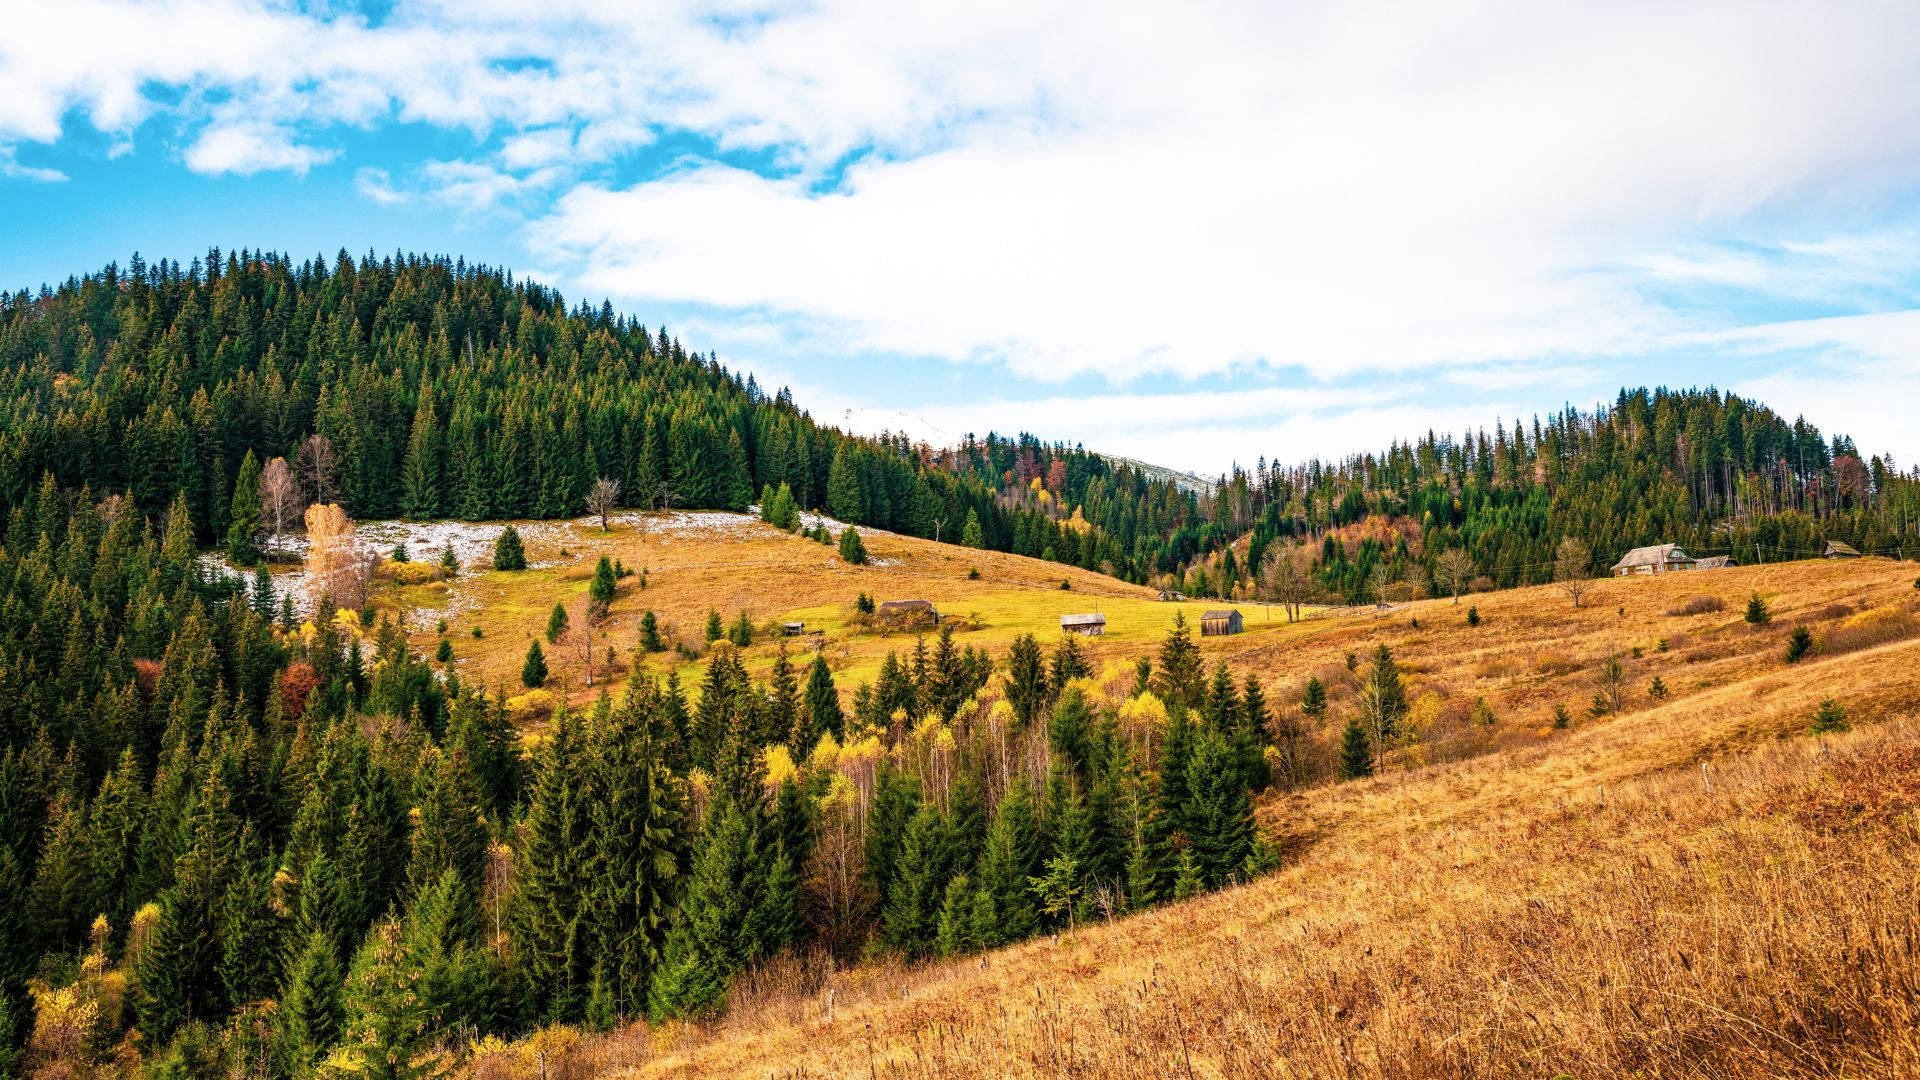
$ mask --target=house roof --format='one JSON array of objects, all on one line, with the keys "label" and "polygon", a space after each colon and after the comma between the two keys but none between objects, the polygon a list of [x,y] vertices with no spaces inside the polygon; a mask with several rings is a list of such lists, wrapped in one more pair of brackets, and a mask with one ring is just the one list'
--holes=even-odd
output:
[{"label": "house roof", "polygon": [[890,600],[879,605],[879,611],[933,610],[932,602],[921,599],[913,600]]},{"label": "house roof", "polygon": [[1860,551],[1843,542],[1832,540],[1827,540],[1824,553],[1852,556],[1860,556]]},{"label": "house roof", "polygon": [[1238,611],[1234,609],[1216,609],[1205,612],[1201,617],[1201,621],[1224,620],[1239,615]]},{"label": "house roof", "polygon": [[1736,565],[1730,555],[1701,557],[1695,561],[1695,569],[1709,569],[1730,567]]},{"label": "house roof", "polygon": [[1060,619],[1061,626],[1092,625],[1103,625],[1106,621],[1104,614],[1095,613],[1091,614],[1063,614]]},{"label": "house roof", "polygon": [[1670,561],[1694,561],[1674,544],[1661,544],[1634,548],[1628,552],[1614,565],[1613,570],[1639,566],[1660,565]]}]

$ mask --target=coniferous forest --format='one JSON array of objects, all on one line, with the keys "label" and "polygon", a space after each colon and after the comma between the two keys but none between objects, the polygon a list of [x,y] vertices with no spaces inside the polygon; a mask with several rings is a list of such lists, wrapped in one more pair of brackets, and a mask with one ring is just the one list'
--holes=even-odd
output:
[{"label": "coniferous forest", "polygon": [[[1448,550],[1491,586],[1547,580],[1564,538],[1583,540],[1599,568],[1627,547],[1666,540],[1743,559],[1805,556],[1827,538],[1890,554],[1920,548],[1920,479],[1754,403],[1713,391],[1627,391],[1607,409],[1299,467],[1257,466],[1198,492],[1067,446],[991,436],[942,450],[843,435],[667,335],[494,270],[415,256],[303,261],[215,250],[203,261],[117,266],[0,303],[0,1077],[34,1053],[123,1063],[159,1076],[439,1075],[471,1040],[563,1021],[603,1029],[631,1019],[714,1016],[741,974],[778,956],[954,956],[1220,887],[1272,864],[1252,825],[1252,797],[1273,780],[1272,712],[1259,681],[1204,668],[1188,628],[1178,621],[1112,707],[1077,639],[1019,638],[998,657],[956,645],[950,625],[888,660],[873,685],[839,688],[824,658],[781,659],[757,682],[725,643],[714,645],[697,686],[638,678],[523,741],[501,696],[417,655],[392,621],[351,632],[329,617],[304,630],[264,573],[250,585],[202,569],[201,550],[255,538],[263,462],[289,461],[309,496],[363,518],[579,517],[600,480],[617,481],[621,506],[744,509],[763,491],[850,523],[1065,562],[1207,595],[1247,595],[1288,551],[1318,592],[1361,600],[1386,582],[1442,590]],[[1372,769],[1367,732],[1356,730],[1343,771]],[[1373,669],[1399,686],[1384,647]]]}]

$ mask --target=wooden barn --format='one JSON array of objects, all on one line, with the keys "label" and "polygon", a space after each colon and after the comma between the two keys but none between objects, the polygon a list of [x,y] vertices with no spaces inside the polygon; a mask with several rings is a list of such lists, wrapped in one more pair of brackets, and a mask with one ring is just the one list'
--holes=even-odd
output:
[{"label": "wooden barn", "polygon": [[1072,633],[1088,636],[1103,636],[1106,620],[1105,614],[1093,613],[1091,614],[1067,614],[1060,617],[1060,625],[1063,632]]},{"label": "wooden barn", "polygon": [[1662,544],[1640,547],[1630,550],[1611,568],[1614,576],[1629,576],[1653,574],[1696,569],[1696,561],[1675,544]]},{"label": "wooden barn", "polygon": [[1825,543],[1822,557],[1828,559],[1849,559],[1863,557],[1857,549],[1843,542],[1830,540]]},{"label": "wooden barn", "polygon": [[1244,630],[1242,614],[1236,609],[1216,609],[1205,612],[1200,619],[1202,636],[1217,636],[1239,634]]}]

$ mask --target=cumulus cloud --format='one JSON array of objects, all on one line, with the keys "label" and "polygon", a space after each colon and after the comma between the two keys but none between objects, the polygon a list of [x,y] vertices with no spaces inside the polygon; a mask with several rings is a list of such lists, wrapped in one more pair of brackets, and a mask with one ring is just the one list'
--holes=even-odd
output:
[{"label": "cumulus cloud", "polygon": [[[637,5],[618,0],[401,0],[379,21],[228,0],[76,0],[17,11],[0,41],[0,146],[59,140],[73,116],[121,139],[161,115],[191,138],[184,162],[201,173],[300,172],[331,159],[338,132],[423,124],[472,143],[355,175],[367,199],[527,217],[528,254],[586,290],[765,327],[800,351],[978,360],[1031,380],[1103,375],[1119,386],[1144,374],[1422,378],[1457,394],[1569,383],[1595,358],[1648,356],[1681,344],[1749,357],[1764,349],[1711,335],[1740,329],[1765,302],[1861,311],[1915,308],[1915,230],[1892,209],[1920,180],[1920,9],[1908,4],[1541,4],[1496,0],[1470,5],[1157,3],[904,5],[878,0],[681,0]],[[680,157],[629,168],[631,152],[671,137]]]},{"label": "cumulus cloud", "polygon": [[186,151],[184,159],[190,170],[207,175],[233,174],[248,175],[264,171],[288,171],[303,175],[313,166],[332,160],[339,152],[296,144],[291,132],[278,127],[245,123],[210,127]]}]

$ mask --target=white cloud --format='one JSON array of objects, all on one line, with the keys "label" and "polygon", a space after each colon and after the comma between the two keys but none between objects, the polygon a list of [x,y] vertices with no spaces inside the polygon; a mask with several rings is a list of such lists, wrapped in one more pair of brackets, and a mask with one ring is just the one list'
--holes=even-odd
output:
[{"label": "white cloud", "polygon": [[[206,173],[305,170],[331,157],[329,134],[402,122],[468,135],[471,154],[360,170],[354,184],[368,199],[531,216],[529,254],[587,288],[639,304],[670,303],[812,354],[908,353],[977,361],[1028,379],[1302,368],[1320,377],[1409,372],[1457,395],[1595,377],[1590,361],[1672,348],[1733,349],[1724,333],[1779,298],[1854,310],[1915,307],[1916,231],[1895,209],[1920,181],[1920,8],[1909,4],[1541,4],[1496,0],[1471,5],[1154,3],[902,5],[881,0],[676,0],[640,6],[619,0],[402,0],[379,24],[233,0],[75,1],[14,11],[0,43],[0,146],[58,140],[73,114],[121,140],[157,115],[187,134],[187,166]],[[786,174],[772,178],[697,159],[642,182],[610,180],[604,164],[664,135],[769,156]],[[1431,411],[1395,399],[1231,423],[1275,454],[1296,431],[1330,437]],[[1217,414],[1114,433],[1182,456]],[[1742,303],[1693,304],[1706,293],[1740,293]],[[1806,350],[1860,348],[1827,339]]]},{"label": "white cloud", "polygon": [[185,163],[195,172],[207,175],[233,174],[249,175],[263,171],[290,171],[303,176],[312,166],[332,160],[339,152],[295,144],[291,131],[277,127],[243,123],[209,127],[185,153]]},{"label": "white cloud", "polygon": [[54,168],[23,165],[17,161],[13,148],[0,145],[0,177],[29,180],[44,183],[64,182],[69,178],[63,171]]},{"label": "white cloud", "polygon": [[355,189],[365,197],[384,207],[402,206],[411,201],[411,197],[394,186],[388,170],[376,167],[361,167],[355,173]]}]

